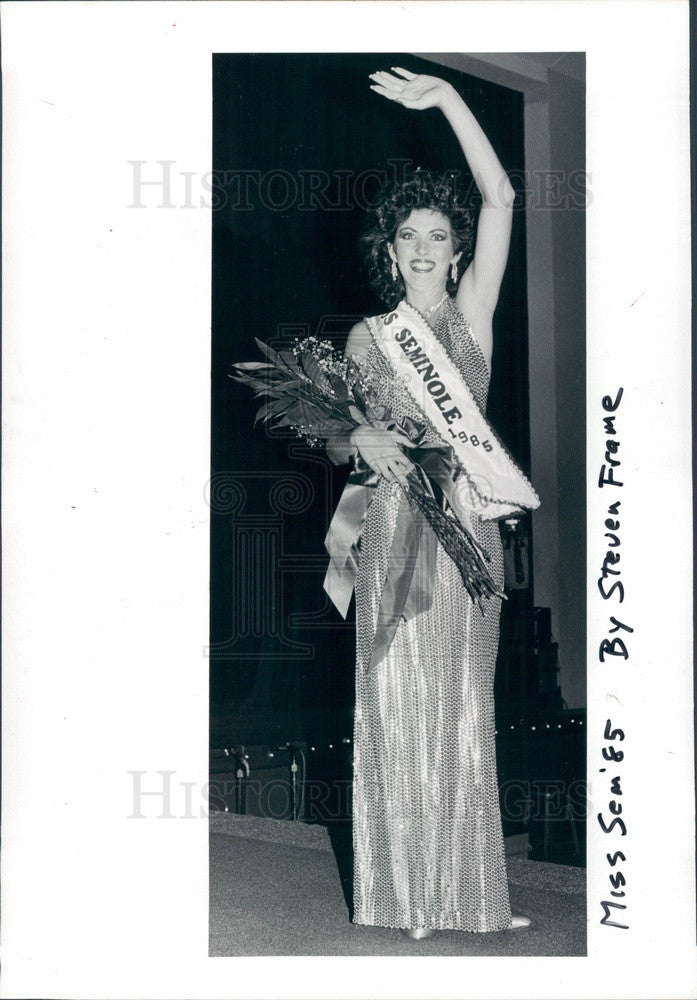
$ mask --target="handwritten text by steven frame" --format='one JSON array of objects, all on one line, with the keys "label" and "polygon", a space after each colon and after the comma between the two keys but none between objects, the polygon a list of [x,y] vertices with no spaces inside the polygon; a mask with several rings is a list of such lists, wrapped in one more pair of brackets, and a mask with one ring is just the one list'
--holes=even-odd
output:
[{"label": "handwritten text by steven frame", "polygon": [[[598,589],[602,600],[620,606],[625,598],[625,581],[622,576],[621,557],[621,501],[617,494],[625,488],[624,475],[621,471],[620,442],[617,414],[624,390],[620,387],[614,397],[607,395],[602,400],[605,450],[598,477],[598,487],[609,494],[604,520],[604,544],[606,550],[597,580]],[[616,837],[625,838],[628,826],[623,814],[623,800],[621,764],[625,752],[612,744],[625,740],[625,730],[614,725],[614,720],[606,719],[602,738],[607,742],[601,749],[603,764],[597,770],[609,784],[607,814],[601,811],[596,815],[599,826],[608,838],[608,845],[614,849]],[[623,851],[615,849],[605,854],[609,868],[608,877],[611,888],[608,894],[611,898],[600,900],[602,915],[600,925],[628,930],[627,917],[615,911],[627,911],[625,887],[627,882],[624,872],[616,866],[619,862],[626,863],[627,857]],[[635,630],[621,618],[619,608],[612,608],[616,613],[608,615],[607,635],[599,642],[598,657],[600,663],[625,662],[630,658],[630,636]],[[608,774],[608,764],[611,764],[612,774]]]}]

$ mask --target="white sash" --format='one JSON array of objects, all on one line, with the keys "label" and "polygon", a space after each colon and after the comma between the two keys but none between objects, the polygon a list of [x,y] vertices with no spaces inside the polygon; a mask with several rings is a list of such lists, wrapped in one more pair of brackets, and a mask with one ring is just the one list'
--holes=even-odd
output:
[{"label": "white sash", "polygon": [[424,319],[404,299],[393,311],[367,320],[375,340],[419,408],[429,419],[444,442],[451,446],[465,474],[457,479],[459,498],[464,506],[475,511],[484,520],[493,520],[526,509],[536,509],[540,503],[536,492],[501,444],[478,406],[468,386]]}]

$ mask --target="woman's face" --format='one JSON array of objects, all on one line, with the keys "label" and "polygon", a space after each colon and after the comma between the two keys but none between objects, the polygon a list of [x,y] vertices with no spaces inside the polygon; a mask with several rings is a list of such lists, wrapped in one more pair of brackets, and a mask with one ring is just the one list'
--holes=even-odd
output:
[{"label": "woman's face", "polygon": [[445,289],[451,263],[461,256],[460,252],[455,253],[453,235],[449,219],[439,211],[425,208],[412,210],[408,217],[397,229],[393,243],[388,245],[391,258],[396,261],[407,286],[423,293],[442,293]]}]

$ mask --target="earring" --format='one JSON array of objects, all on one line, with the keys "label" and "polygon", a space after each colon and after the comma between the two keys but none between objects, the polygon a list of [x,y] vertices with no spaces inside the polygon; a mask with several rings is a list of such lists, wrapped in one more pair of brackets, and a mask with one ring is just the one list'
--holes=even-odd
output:
[{"label": "earring", "polygon": [[392,261],[391,272],[392,278],[394,282],[398,282],[398,273],[397,264],[394,260]]},{"label": "earring", "polygon": [[453,261],[451,264],[450,273],[451,281],[456,284],[457,281],[458,273],[457,266],[457,262]]}]

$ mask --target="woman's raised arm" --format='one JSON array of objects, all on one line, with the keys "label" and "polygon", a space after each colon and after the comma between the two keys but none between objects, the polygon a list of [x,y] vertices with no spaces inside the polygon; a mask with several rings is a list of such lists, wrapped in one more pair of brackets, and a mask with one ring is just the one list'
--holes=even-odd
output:
[{"label": "woman's raised arm", "polygon": [[436,77],[415,74],[394,66],[393,73],[380,72],[370,75],[375,82],[371,89],[409,108],[419,110],[432,107],[439,107],[452,127],[482,197],[482,205],[478,221],[474,257],[459,283],[456,300],[461,310],[470,320],[487,357],[491,355],[490,327],[508,257],[515,192],[487,137],[464,101],[448,82]]},{"label": "woman's raised arm", "polygon": [[497,303],[501,284],[508,257],[515,192],[488,139],[466,104],[453,88],[449,88],[441,107],[459,141],[471,172],[483,199],[478,220],[474,256],[459,284],[456,298],[463,313],[472,319],[476,316],[482,321],[491,319]]}]

